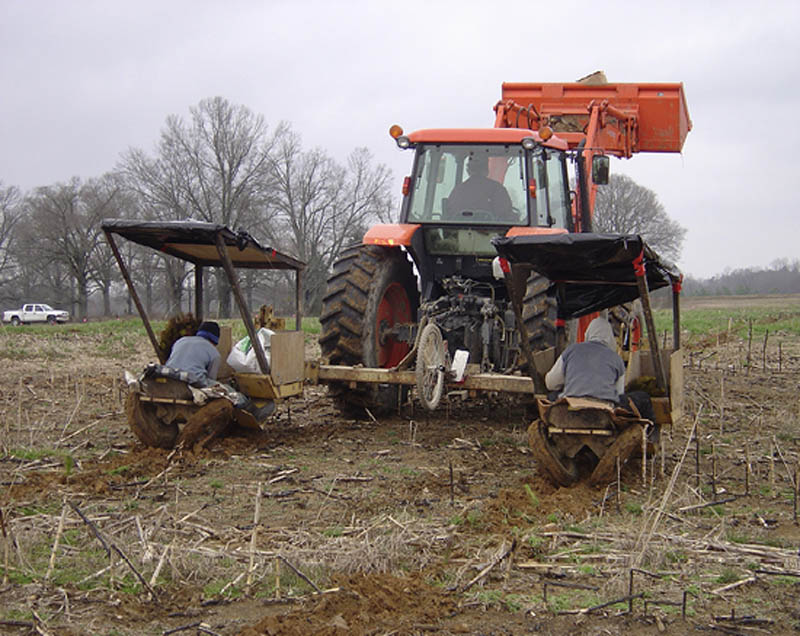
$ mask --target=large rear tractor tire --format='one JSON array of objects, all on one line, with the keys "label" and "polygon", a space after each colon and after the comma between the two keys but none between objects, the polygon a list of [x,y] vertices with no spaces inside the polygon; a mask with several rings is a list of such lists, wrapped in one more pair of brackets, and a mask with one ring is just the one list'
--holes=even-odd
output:
[{"label": "large rear tractor tire", "polygon": [[532,351],[540,351],[556,345],[556,319],[557,315],[555,299],[548,297],[546,293],[550,283],[548,279],[532,271],[527,279],[522,311],[524,321],[528,334],[529,343]]},{"label": "large rear tractor tire", "polygon": [[[401,249],[376,246],[356,245],[345,249],[334,266],[323,302],[320,343],[323,356],[333,365],[362,365],[368,368],[389,368],[397,365],[411,349],[410,343],[396,339],[388,332],[394,325],[415,322],[419,303],[419,294],[411,263]],[[394,385],[366,384],[352,390],[344,383],[333,383],[328,388],[340,409],[350,411],[364,406],[374,414],[385,413],[397,408],[399,398],[408,390]]]},{"label": "large rear tractor tire", "polygon": [[144,402],[139,399],[139,394],[131,391],[126,398],[126,414],[130,428],[142,444],[146,446],[167,449],[172,449],[178,436],[179,428],[176,422],[164,422],[158,417],[156,404],[149,402]]},{"label": "large rear tractor tire", "polygon": [[541,420],[536,420],[528,427],[528,439],[531,450],[540,472],[557,486],[571,486],[579,479],[578,469],[574,460],[561,455],[549,439],[547,431],[547,425]]}]

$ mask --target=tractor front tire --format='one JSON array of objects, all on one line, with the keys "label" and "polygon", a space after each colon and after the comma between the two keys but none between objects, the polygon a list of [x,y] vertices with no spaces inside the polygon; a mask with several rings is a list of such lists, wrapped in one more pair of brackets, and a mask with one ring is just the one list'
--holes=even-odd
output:
[{"label": "tractor front tire", "polygon": [[[345,249],[334,265],[333,275],[329,278],[322,308],[320,344],[323,356],[332,365],[362,365],[367,368],[390,368],[397,365],[410,350],[411,344],[393,337],[389,332],[394,325],[415,322],[419,301],[416,279],[410,262],[401,249],[367,245],[355,245]],[[343,383],[331,383],[329,389],[340,410],[351,411],[360,407],[369,409],[373,414],[385,413],[397,408],[398,401],[407,390],[394,385],[363,384],[353,390]]]}]

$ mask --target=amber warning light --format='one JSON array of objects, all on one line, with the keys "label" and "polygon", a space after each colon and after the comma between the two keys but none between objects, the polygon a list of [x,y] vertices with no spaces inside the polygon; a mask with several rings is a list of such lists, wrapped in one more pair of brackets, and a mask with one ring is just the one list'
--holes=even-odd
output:
[{"label": "amber warning light", "polygon": [[389,131],[390,135],[393,139],[397,139],[398,138],[403,134],[403,130],[401,126],[395,124],[390,127]]}]

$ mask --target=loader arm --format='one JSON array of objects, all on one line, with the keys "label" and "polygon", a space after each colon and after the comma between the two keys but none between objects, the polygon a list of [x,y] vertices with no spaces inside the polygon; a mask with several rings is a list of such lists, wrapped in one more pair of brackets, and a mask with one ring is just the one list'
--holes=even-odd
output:
[{"label": "loader arm", "polygon": [[526,127],[545,135],[547,129],[566,142],[571,149],[576,151],[582,174],[576,219],[577,231],[590,231],[589,222],[594,206],[596,187],[590,179],[593,158],[597,155],[611,155],[626,159],[639,152],[680,152],[691,126],[682,83],[616,84],[588,84],[576,83],[503,83],[502,98],[495,106],[495,127]]}]

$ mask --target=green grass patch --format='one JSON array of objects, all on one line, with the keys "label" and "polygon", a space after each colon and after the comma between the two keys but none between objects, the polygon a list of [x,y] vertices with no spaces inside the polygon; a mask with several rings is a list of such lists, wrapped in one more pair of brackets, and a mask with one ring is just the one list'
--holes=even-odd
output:
[{"label": "green grass patch", "polygon": [[[695,336],[700,336],[727,333],[730,321],[731,332],[740,338],[747,338],[751,319],[753,323],[753,337],[763,337],[767,329],[771,334],[780,331],[795,335],[800,335],[800,309],[783,307],[756,306],[750,307],[711,309],[707,308],[689,309],[681,308],[681,330]],[[672,332],[672,309],[654,310],[654,317],[656,333]]]},{"label": "green grass patch", "polygon": [[[23,585],[31,583],[34,581],[34,577],[30,574],[25,572],[20,572],[16,570],[8,570],[8,578],[11,584]],[[0,568],[0,571],[3,571],[5,576],[4,568]]]},{"label": "green grass patch", "polygon": [[531,534],[526,538],[526,542],[530,548],[534,550],[535,553],[540,553],[544,551],[544,547],[547,542],[547,538],[535,534]]},{"label": "green grass patch", "polygon": [[[76,322],[63,325],[25,325],[18,327],[0,327],[0,360],[48,360],[67,359],[73,356],[81,340],[93,340],[92,348],[95,355],[106,358],[124,360],[141,350],[143,340],[148,337],[140,317],[130,317],[122,319],[97,320],[84,323]],[[231,326],[234,344],[246,335],[246,330],[241,319],[218,319],[221,325]],[[317,335],[322,331],[318,317],[304,317],[302,323],[302,331],[308,335]],[[150,322],[154,332],[159,335],[166,323],[163,319]],[[294,318],[286,318],[286,329],[294,329]]]},{"label": "green grass patch", "polygon": [[664,557],[667,563],[673,564],[684,563],[688,562],[688,557],[686,553],[680,550],[669,550],[664,553]]},{"label": "green grass patch", "polygon": [[506,594],[502,590],[492,589],[485,589],[478,592],[471,597],[473,600],[482,604],[487,608],[493,608],[503,610],[511,613],[515,613],[519,612],[528,606],[541,602],[541,598],[519,594]]},{"label": "green grass patch", "polygon": [[778,575],[773,577],[769,577],[768,581],[774,585],[783,586],[789,586],[800,585],[800,579],[794,577],[783,575]]},{"label": "green grass patch", "polygon": [[540,502],[536,494],[532,490],[529,484],[524,484],[524,488],[526,493],[527,494],[533,508],[536,509],[540,506]]},{"label": "green grass patch", "polygon": [[[596,592],[580,590],[556,594],[551,594],[548,590],[548,607],[551,611],[556,612],[575,609],[592,607],[606,602],[608,599],[602,597]],[[608,607],[609,611],[610,610],[627,608],[627,603],[618,603]]]},{"label": "green grass patch", "polygon": [[482,524],[482,520],[480,512],[474,510],[470,510],[464,515],[455,515],[449,519],[449,524],[456,526],[468,526],[472,528],[479,528]]},{"label": "green grass patch", "polygon": [[640,516],[643,512],[643,508],[641,504],[637,502],[626,502],[625,509],[628,513],[636,516]]},{"label": "green grass patch", "polygon": [[8,456],[17,458],[26,461],[39,461],[47,459],[58,459],[62,461],[64,469],[65,475],[70,476],[74,468],[75,461],[71,454],[67,451],[59,449],[35,449],[13,448],[8,450]]},{"label": "green grass patch", "polygon": [[242,594],[242,587],[235,585],[231,585],[225,589],[229,581],[225,580],[215,580],[208,583],[203,587],[203,596],[206,598],[213,598],[222,595],[222,590],[225,588],[224,598],[233,599],[239,598]]},{"label": "green grass patch", "polygon": [[735,570],[728,568],[726,568],[716,577],[715,582],[724,585],[729,584],[739,580],[739,573]]},{"label": "green grass patch", "polygon": [[34,461],[43,459],[52,456],[56,451],[49,449],[33,449],[13,448],[8,450],[8,455],[15,458],[27,461]]}]

